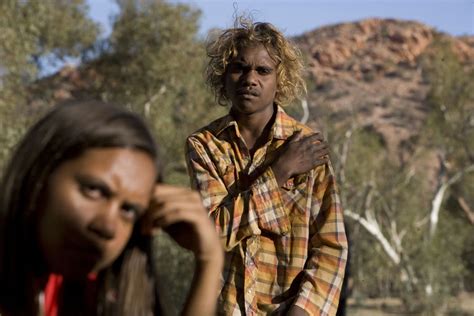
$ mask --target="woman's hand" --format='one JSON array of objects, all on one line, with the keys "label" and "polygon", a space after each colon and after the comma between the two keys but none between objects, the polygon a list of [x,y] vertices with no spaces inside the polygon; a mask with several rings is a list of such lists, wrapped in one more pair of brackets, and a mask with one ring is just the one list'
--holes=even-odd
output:
[{"label": "woman's hand", "polygon": [[155,187],[154,196],[150,206],[143,218],[142,233],[150,235],[158,229],[164,229],[181,246],[194,252],[196,259],[196,268],[190,290],[182,312],[183,316],[200,315],[215,315],[216,304],[220,286],[220,278],[224,255],[214,225],[208,217],[207,212],[198,193],[189,189],[160,184]]},{"label": "woman's hand", "polygon": [[223,257],[222,250],[217,233],[211,221],[207,216],[207,212],[202,203],[199,193],[190,189],[163,184],[159,184],[155,188],[153,199],[147,212],[142,220],[142,232],[151,236],[156,229],[163,229],[181,246],[192,251],[195,255],[197,260],[204,261],[215,260]]}]

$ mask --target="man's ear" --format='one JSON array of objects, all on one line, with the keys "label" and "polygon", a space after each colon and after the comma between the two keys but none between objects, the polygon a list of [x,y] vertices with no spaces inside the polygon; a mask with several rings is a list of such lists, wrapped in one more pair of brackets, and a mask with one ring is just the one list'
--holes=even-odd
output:
[{"label": "man's ear", "polygon": [[225,75],[224,75],[222,79],[222,81],[221,94],[225,100],[228,100],[227,89],[226,91]]},{"label": "man's ear", "polygon": [[226,87],[226,78],[228,69],[227,65],[226,68],[221,78],[222,88],[222,92],[225,93]]}]

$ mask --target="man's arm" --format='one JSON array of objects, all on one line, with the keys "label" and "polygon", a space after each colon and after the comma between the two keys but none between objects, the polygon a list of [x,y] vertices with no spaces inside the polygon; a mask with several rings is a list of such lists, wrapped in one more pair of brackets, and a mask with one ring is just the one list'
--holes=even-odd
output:
[{"label": "man's arm", "polygon": [[336,314],[344,273],[347,257],[348,248],[343,219],[343,214],[332,168],[329,162],[324,167],[320,167],[315,170],[318,174],[314,186],[312,200],[312,225],[310,229],[310,253],[305,266],[304,275],[298,295],[294,303],[294,308],[299,307],[312,315],[322,315],[327,316]]},{"label": "man's arm", "polygon": [[208,153],[206,142],[195,137],[187,139],[186,148],[186,159],[192,187],[200,192],[210,217],[214,220],[218,232],[223,240],[223,244],[226,251],[230,250],[240,243],[244,238],[261,234],[261,230],[266,230],[276,234],[286,234],[290,228],[290,223],[281,198],[279,186],[272,169],[268,168],[244,184],[235,182],[230,188],[227,187]]}]

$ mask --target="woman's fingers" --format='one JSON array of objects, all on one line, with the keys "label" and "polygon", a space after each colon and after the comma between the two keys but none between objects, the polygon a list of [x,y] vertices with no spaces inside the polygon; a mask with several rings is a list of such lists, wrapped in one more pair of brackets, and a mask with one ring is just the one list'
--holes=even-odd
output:
[{"label": "woman's fingers", "polygon": [[152,212],[149,218],[152,224],[155,228],[162,227],[172,224],[178,221],[188,222],[192,223],[204,217],[205,214],[198,214],[191,204],[187,202],[178,202],[176,203],[167,203],[163,205],[158,207],[156,211]]},{"label": "woman's fingers", "polygon": [[142,233],[149,234],[156,228],[161,228],[172,224],[177,221],[192,222],[196,221],[201,217],[208,217],[203,207],[199,206],[200,200],[196,203],[188,199],[183,200],[183,196],[175,196],[173,200],[170,196],[167,200],[162,198],[157,201],[152,202],[149,209],[142,219],[144,228],[143,226]]},{"label": "woman's fingers", "polygon": [[155,187],[155,195],[165,196],[181,194],[187,194],[194,193],[194,191],[184,187],[175,186],[166,184],[157,184]]},{"label": "woman's fingers", "polygon": [[189,189],[160,184],[156,186],[154,198],[147,212],[142,219],[142,232],[148,235],[152,234],[157,229],[164,229],[181,246],[194,252],[197,257],[201,259],[206,258],[220,248],[218,236],[212,223],[208,217],[207,212],[198,193]]}]

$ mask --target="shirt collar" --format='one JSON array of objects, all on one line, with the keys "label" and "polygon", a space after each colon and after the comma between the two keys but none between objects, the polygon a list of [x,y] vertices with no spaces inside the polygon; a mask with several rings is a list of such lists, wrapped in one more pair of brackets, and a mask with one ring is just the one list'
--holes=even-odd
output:
[{"label": "shirt collar", "polygon": [[[277,105],[277,112],[274,124],[273,125],[271,134],[271,138],[281,139],[284,140],[291,136],[297,129],[295,120],[288,116],[281,106]],[[216,129],[216,134],[217,136],[222,133],[226,129],[231,127],[235,128],[236,133],[238,130],[238,126],[236,120],[229,114],[224,117],[220,120],[219,124]]]},{"label": "shirt collar", "polygon": [[296,125],[297,122],[286,113],[281,106],[277,106],[277,113],[274,124],[272,128],[273,139],[274,138],[285,140],[289,137],[294,134],[294,132],[298,129]]},{"label": "shirt collar", "polygon": [[235,119],[229,113],[220,120],[217,127],[216,128],[216,136],[219,136],[223,131],[232,126],[234,126],[234,127],[237,132],[237,123]]}]

